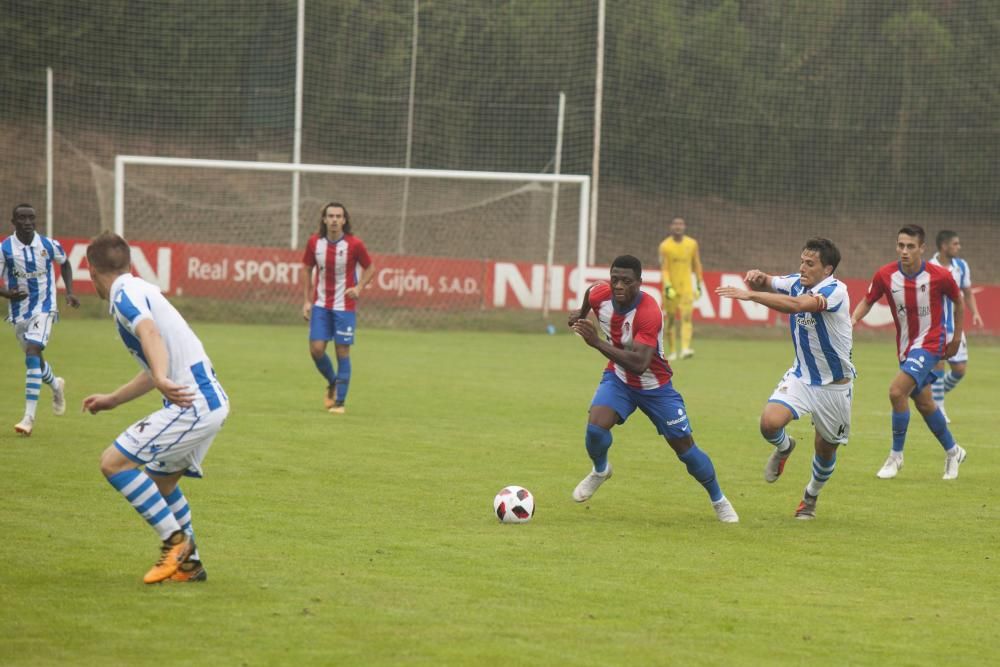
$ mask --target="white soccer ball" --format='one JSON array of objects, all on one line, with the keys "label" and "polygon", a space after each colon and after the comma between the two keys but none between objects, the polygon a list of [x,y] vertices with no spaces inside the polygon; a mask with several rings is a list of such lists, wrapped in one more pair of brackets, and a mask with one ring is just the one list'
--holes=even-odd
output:
[{"label": "white soccer ball", "polygon": [[532,518],[535,508],[534,497],[527,489],[514,485],[507,485],[494,497],[494,511],[499,520],[504,523],[525,523]]}]

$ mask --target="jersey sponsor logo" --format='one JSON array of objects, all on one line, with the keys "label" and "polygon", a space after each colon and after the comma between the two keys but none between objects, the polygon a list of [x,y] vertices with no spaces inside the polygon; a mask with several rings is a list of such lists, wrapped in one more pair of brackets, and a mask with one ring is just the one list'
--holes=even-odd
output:
[{"label": "jersey sponsor logo", "polygon": [[41,268],[34,271],[29,271],[23,270],[14,265],[13,268],[13,273],[16,278],[26,280],[42,278],[48,276],[48,268]]},{"label": "jersey sponsor logo", "polygon": [[796,313],[795,317],[797,325],[809,328],[816,328],[816,320],[811,313]]}]

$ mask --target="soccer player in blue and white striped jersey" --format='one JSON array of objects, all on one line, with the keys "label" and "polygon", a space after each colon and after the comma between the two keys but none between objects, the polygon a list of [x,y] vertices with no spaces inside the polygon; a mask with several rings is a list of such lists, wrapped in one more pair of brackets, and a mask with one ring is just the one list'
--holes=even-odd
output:
[{"label": "soccer player in blue and white striped jersey", "polygon": [[761,416],[760,429],[765,439],[775,447],[765,467],[765,480],[772,484],[782,473],[786,462],[796,443],[784,430],[788,422],[810,413],[815,427],[812,475],[794,516],[800,519],[814,519],[818,494],[835,470],[837,446],[847,443],[850,431],[853,384],[856,372],[851,359],[853,339],[849,297],[846,287],[832,276],[840,261],[840,252],[829,239],[813,238],[806,243],[801,253],[799,273],[783,276],[772,276],[758,270],[750,270],[744,279],[752,290],[721,286],[715,290],[722,297],[753,301],[788,315],[795,360],[771,396]]},{"label": "soccer player in blue and white striped jersey", "polygon": [[[973,325],[983,327],[984,323],[978,310],[971,282],[971,273],[968,263],[960,257],[961,245],[959,234],[950,230],[942,230],[937,234],[936,241],[938,251],[930,261],[949,270],[961,291],[965,304],[972,316]],[[955,355],[947,359],[950,369],[946,374],[944,368],[945,359],[940,360],[936,368],[939,376],[932,384],[932,397],[948,423],[951,421],[944,410],[945,394],[954,389],[963,378],[967,370],[968,352],[966,336],[963,328],[958,349]],[[955,334],[954,304],[951,299],[944,297],[944,323],[949,343]]]},{"label": "soccer player in blue and white striped jersey", "polygon": [[144,583],[155,583],[165,580],[184,582],[205,580],[205,574],[194,540],[190,507],[178,484],[181,476],[201,477],[203,459],[229,413],[229,402],[200,340],[156,286],[130,274],[130,248],[123,238],[107,231],[94,239],[86,250],[90,271],[98,296],[111,302],[111,313],[121,340],[142,369],[132,380],[109,394],[94,394],[84,399],[83,408],[93,414],[114,408],[156,389],[163,398],[162,407],[123,431],[103,453],[99,466],[111,485],[136,509],[163,541],[161,559],[145,574]]},{"label": "soccer player in blue and white striped jersey", "polygon": [[73,293],[73,274],[65,252],[58,241],[43,236],[35,231],[36,211],[30,204],[18,204],[12,211],[13,234],[0,242],[0,276],[7,287],[0,290],[0,295],[9,300],[8,320],[14,325],[16,337],[25,354],[25,413],[21,421],[15,425],[15,432],[29,437],[33,430],[40,390],[43,383],[49,385],[53,392],[53,411],[57,416],[65,413],[65,382],[43,358],[43,351],[47,346],[58,311],[57,291],[54,264],[60,264],[65,286],[66,303],[74,308],[79,307],[79,302]]}]

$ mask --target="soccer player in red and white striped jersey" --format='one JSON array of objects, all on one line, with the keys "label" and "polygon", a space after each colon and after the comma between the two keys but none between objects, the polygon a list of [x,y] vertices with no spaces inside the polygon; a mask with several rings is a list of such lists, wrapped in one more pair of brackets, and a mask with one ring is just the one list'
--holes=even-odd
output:
[{"label": "soccer player in red and white striped jersey", "polygon": [[[590,407],[585,443],[588,454],[593,462],[593,470],[577,485],[572,495],[577,502],[585,502],[613,472],[607,454],[612,442],[611,429],[626,420],[637,408],[643,411],[686,466],[688,471],[707,491],[720,522],[738,523],[738,515],[721,491],[711,458],[694,443],[684,400],[671,383],[672,371],[663,354],[663,314],[654,298],[640,290],[642,268],[639,260],[629,254],[615,258],[610,271],[610,284],[602,282],[590,287],[584,295],[580,309],[571,313],[568,322],[570,327],[609,361]],[[606,340],[602,340],[595,326],[586,316],[593,309]]]},{"label": "soccer player in red and white striped jersey", "polygon": [[[354,341],[356,325],[356,303],[362,291],[374,276],[375,268],[363,242],[351,233],[350,216],[345,206],[337,202],[331,202],[322,209],[319,233],[310,237],[303,258],[306,272],[303,312],[304,319],[310,323],[310,353],[317,368],[328,384],[324,401],[325,407],[332,413],[343,413],[351,375],[350,347]],[[326,351],[329,340],[334,340],[338,365],[336,373]],[[359,277],[357,271],[359,266],[363,269]]]},{"label": "soccer player in red and white striped jersey", "polygon": [[[900,370],[890,386],[890,399],[892,406],[892,448],[889,456],[876,475],[883,479],[895,477],[903,466],[903,450],[910,417],[909,402],[910,397],[930,429],[946,451],[943,479],[955,479],[966,456],[965,450],[955,442],[943,414],[933,400],[931,386],[937,377],[935,367],[940,359],[953,357],[960,343],[964,306],[960,290],[950,272],[942,267],[924,261],[925,235],[923,228],[917,225],[906,225],[897,234],[897,261],[883,266],[875,273],[865,298],[859,303],[852,316],[855,325],[865,317],[876,302],[884,296],[891,310],[897,333],[897,347]],[[944,318],[945,296],[954,302],[955,337],[948,343]]]}]

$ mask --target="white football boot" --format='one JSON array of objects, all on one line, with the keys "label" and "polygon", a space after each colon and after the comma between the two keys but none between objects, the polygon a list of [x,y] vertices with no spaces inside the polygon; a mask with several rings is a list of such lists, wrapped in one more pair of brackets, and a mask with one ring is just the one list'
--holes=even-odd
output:
[{"label": "white football boot", "polygon": [[573,499],[578,503],[584,502],[590,498],[604,482],[612,476],[612,464],[609,462],[604,473],[599,473],[593,470],[577,485],[572,494]]}]

